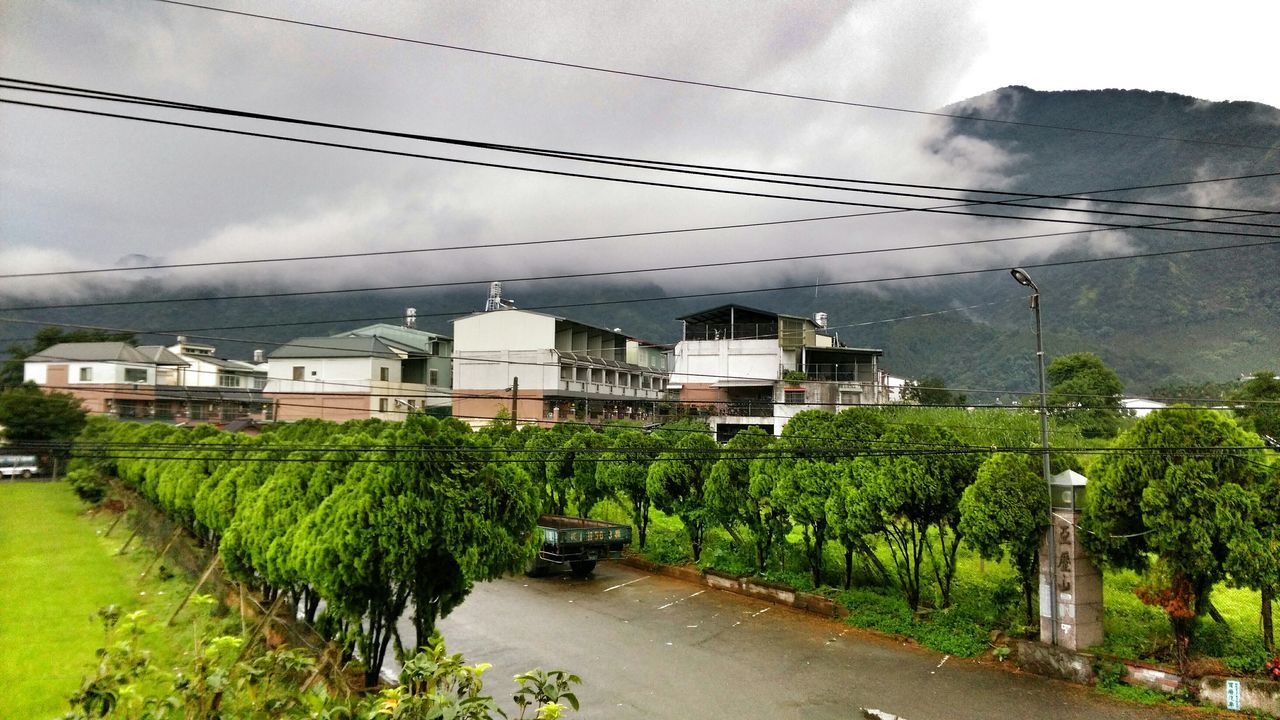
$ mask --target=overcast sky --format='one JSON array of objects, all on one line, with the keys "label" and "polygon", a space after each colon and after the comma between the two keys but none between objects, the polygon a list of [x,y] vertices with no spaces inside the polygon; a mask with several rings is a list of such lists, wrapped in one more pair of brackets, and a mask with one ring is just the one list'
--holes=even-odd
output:
[{"label": "overcast sky", "polygon": [[[3,0],[0,4],[0,68],[5,76],[368,127],[605,154],[878,180],[978,187],[1003,187],[1006,156],[977,142],[940,139],[941,121],[921,116],[696,87],[467,53],[142,0]],[[930,110],[1013,83],[1043,90],[1127,88],[1173,91],[1212,100],[1250,100],[1280,106],[1273,45],[1280,3],[1262,2],[887,2],[303,2],[209,0],[210,4],[407,38],[651,74],[862,103]],[[164,263],[498,243],[811,217],[859,209],[787,200],[734,197],[455,165],[4,105],[0,107],[0,274],[114,266],[136,255]],[[307,287],[341,287],[659,267],[998,236],[1015,225],[916,215],[883,216],[768,228],[521,248],[154,273],[172,284],[211,279]],[[460,158],[702,185],[727,184],[355,135],[57,99],[62,104]],[[744,287],[786,273],[865,275],[931,271],[956,260],[952,255],[935,252],[871,256],[840,264],[769,264],[705,273],[647,274],[645,280],[666,284],[709,280]],[[0,295],[33,297],[81,292],[95,275],[0,281]],[[1021,261],[1018,250],[966,250],[965,262]],[[36,95],[5,90],[0,97],[44,102]]]}]

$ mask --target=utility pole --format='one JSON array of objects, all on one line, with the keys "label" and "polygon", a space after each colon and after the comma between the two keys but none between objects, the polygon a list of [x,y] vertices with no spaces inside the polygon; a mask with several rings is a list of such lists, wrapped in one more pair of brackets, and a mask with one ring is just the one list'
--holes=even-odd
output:
[{"label": "utility pole", "polygon": [[511,402],[512,428],[513,432],[518,430],[518,416],[517,409],[519,386],[519,382],[518,377],[513,377],[511,389]]}]

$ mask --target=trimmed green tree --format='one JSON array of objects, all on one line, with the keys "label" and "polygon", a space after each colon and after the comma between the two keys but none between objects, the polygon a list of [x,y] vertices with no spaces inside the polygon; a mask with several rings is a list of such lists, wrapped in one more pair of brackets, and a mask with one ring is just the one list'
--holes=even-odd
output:
[{"label": "trimmed green tree", "polygon": [[1124,386],[1116,373],[1105,365],[1097,355],[1087,352],[1078,352],[1055,358],[1046,370],[1046,378],[1049,388],[1047,402],[1055,414],[1078,426],[1086,437],[1113,437],[1118,431],[1124,412],[1121,402]]},{"label": "trimmed green tree", "polygon": [[1180,664],[1185,664],[1197,616],[1208,608],[1212,586],[1225,578],[1231,541],[1240,534],[1239,522],[1219,512],[1219,506],[1254,493],[1266,477],[1260,438],[1239,428],[1229,417],[1217,411],[1176,406],[1147,415],[1117,439],[1118,446],[1135,451],[1110,453],[1096,465],[1082,521],[1087,532],[1079,536],[1092,557],[1104,564],[1148,572],[1147,583],[1138,591],[1142,601],[1165,609],[1175,636],[1175,653]]},{"label": "trimmed green tree", "polygon": [[710,435],[693,432],[680,439],[674,450],[662,452],[650,467],[647,478],[647,488],[654,507],[664,512],[676,515],[681,521],[689,538],[694,562],[699,561],[709,514],[705,502],[707,479],[715,462],[715,455],[718,445]]}]

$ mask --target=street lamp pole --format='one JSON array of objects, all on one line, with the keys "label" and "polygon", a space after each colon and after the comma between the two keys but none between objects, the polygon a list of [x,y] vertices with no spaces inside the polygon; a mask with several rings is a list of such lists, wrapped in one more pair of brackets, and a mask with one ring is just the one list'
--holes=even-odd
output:
[{"label": "street lamp pole", "polygon": [[1048,589],[1050,594],[1051,644],[1058,645],[1058,598],[1056,576],[1056,529],[1054,520],[1050,460],[1048,437],[1047,393],[1040,307],[1040,291],[1027,272],[1021,268],[1013,268],[1010,273],[1018,283],[1033,290],[1033,294],[1030,299],[1030,308],[1034,311],[1039,385],[1039,405],[1043,479],[1049,494],[1048,568],[1046,568],[1049,580]]}]

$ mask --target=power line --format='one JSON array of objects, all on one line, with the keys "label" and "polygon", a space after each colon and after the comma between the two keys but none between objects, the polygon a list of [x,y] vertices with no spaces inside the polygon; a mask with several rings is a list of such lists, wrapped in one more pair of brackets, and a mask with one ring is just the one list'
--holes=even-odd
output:
[{"label": "power line", "polygon": [[[1013,207],[1173,220],[1265,227],[1278,227],[1274,225],[1205,218],[1192,218],[1030,204],[1029,201],[1046,199],[1081,200],[1098,203],[1199,210],[1265,215],[1276,211],[1095,198],[1091,195],[1146,189],[1173,187],[1219,181],[1211,179],[1065,194],[1044,194],[867,180],[850,178],[764,171],[753,169],[677,162],[534,147],[379,129],[262,113],[63,85],[0,76],[0,83],[12,82],[20,85],[0,85],[0,89],[6,89],[243,118],[338,130],[457,146],[616,166],[812,188],[935,200],[964,201],[962,206],[981,205],[1004,205]],[[965,198],[852,187],[848,184],[947,191],[1002,196],[1001,200],[969,200]],[[1273,176],[1280,173],[1263,173],[1231,179],[1239,180]],[[810,180],[845,183],[840,186],[797,181]]]},{"label": "power line", "polygon": [[[301,138],[297,137],[190,123],[0,98],[1,103],[102,117],[129,120],[151,124],[202,130],[213,132],[394,156],[563,177],[594,180],[666,189],[675,189],[743,197],[783,200],[900,211],[1028,221],[1123,229],[1138,229],[1144,227],[1124,224],[1046,217],[963,211],[955,208],[998,203],[966,202],[942,207],[912,207],[792,195],[786,195],[617,177],[441,156]],[[1245,237],[1273,237],[1269,235],[1202,229],[1179,228],[1178,232]],[[1200,222],[1196,219],[1179,217],[1173,219],[1179,223]],[[1053,208],[1060,211],[1068,208]],[[1096,211],[1092,214],[1107,214]]]},{"label": "power line", "polygon": [[[118,306],[220,301],[343,294],[358,292],[380,292],[464,285],[480,285],[482,280],[440,283],[422,283],[356,288],[181,298],[105,301],[36,305],[0,308],[0,312],[9,312]],[[558,304],[524,309],[546,309],[685,299],[824,287],[836,287],[899,281],[952,277],[1008,270],[1004,267],[936,272],[897,276],[770,287],[765,288],[671,295],[659,297]],[[1055,267],[1121,260],[1139,259],[1224,250],[1280,245],[1280,239],[1229,245],[1170,250],[1063,261],[1024,263],[1023,267],[1034,268]],[[778,261],[774,260],[735,261],[648,269],[553,275],[513,279],[503,282],[526,282],[653,272]],[[470,314],[469,310],[451,312],[418,314],[420,318]],[[816,258],[847,253],[794,256],[790,259]],[[864,254],[872,251],[850,251],[846,254]]]},{"label": "power line", "polygon": [[914,109],[781,92],[651,74],[481,49],[360,30],[269,15],[221,8],[176,0],[155,0],[161,3],[355,35],[481,55],[614,75],[772,97],[875,110],[1003,125],[1153,140],[1264,150],[1274,150],[1274,146],[1262,146],[1240,143],[1065,126]]}]

